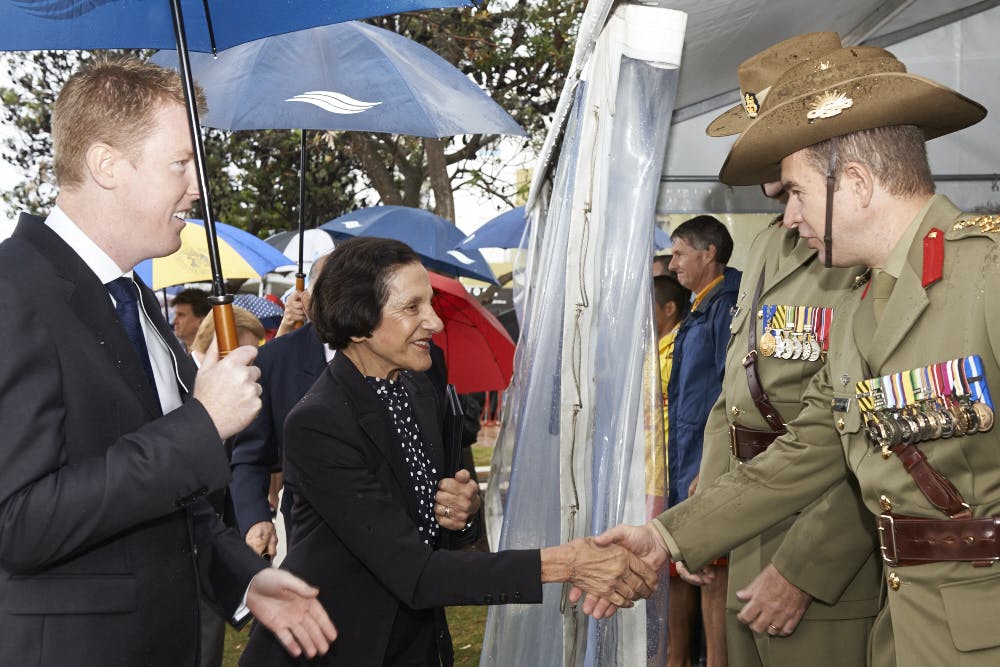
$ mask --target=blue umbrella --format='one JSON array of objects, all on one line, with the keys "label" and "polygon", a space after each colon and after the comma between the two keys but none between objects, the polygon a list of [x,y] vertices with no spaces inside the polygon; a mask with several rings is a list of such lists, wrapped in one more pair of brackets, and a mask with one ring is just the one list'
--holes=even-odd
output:
[{"label": "blue umbrella", "polygon": [[[353,2],[330,2],[326,0],[296,0],[293,10],[291,1],[263,0],[15,0],[6,4],[0,24],[0,50],[131,48],[176,48],[180,54],[180,72],[186,100],[205,224],[208,254],[212,275],[212,291],[216,307],[232,301],[225,291],[211,196],[205,165],[206,161],[188,56],[190,51],[212,51],[267,36],[326,24],[435,7],[471,5],[474,0],[360,0]],[[220,349],[224,354],[236,346],[236,340],[220,338]],[[235,325],[217,331],[235,331]]]},{"label": "blue umbrella", "polygon": [[[0,24],[0,50],[137,48],[177,48],[173,30],[171,3],[166,0],[14,0],[4,3],[3,20]],[[350,2],[323,0],[181,0],[179,4],[184,16],[188,50],[206,52],[225,49],[247,41],[326,24],[439,7],[472,6],[472,0],[354,0]]]},{"label": "blue umbrella", "polygon": [[404,242],[420,255],[426,267],[443,273],[468,277],[496,284],[496,277],[479,250],[460,251],[454,248],[464,237],[461,231],[449,221],[426,210],[403,206],[377,206],[357,210],[327,222],[320,226],[338,238],[361,236],[389,238]]},{"label": "blue umbrella", "polygon": [[[268,37],[232,47],[218,54],[190,54],[192,73],[205,91],[209,111],[202,117],[203,126],[229,130],[293,129],[346,130],[393,133],[432,137],[471,133],[525,134],[522,127],[462,72],[429,49],[398,34],[374,26],[352,21]],[[305,136],[303,132],[300,166],[299,234],[304,233],[304,198]],[[178,59],[176,51],[160,51],[151,61],[162,66],[177,67]],[[300,256],[297,277],[302,278],[304,257]]]},{"label": "blue umbrella", "polygon": [[[353,21],[259,39],[221,51],[217,57],[203,53],[190,54],[192,74],[205,91],[208,109],[201,119],[203,126],[228,130],[290,129],[345,130],[394,133],[437,138],[459,134],[486,133],[524,135],[524,129],[467,76],[428,48],[392,31]],[[162,66],[177,67],[176,51],[160,51],[150,60]]]},{"label": "blue umbrella", "polygon": [[456,248],[460,250],[468,250],[484,248],[513,248],[522,247],[522,239],[527,222],[524,206],[520,206],[503,213],[489,220],[467,237]]},{"label": "blue umbrella", "polygon": [[[524,233],[527,222],[525,207],[521,206],[505,212],[489,220],[478,229],[461,241],[455,249],[464,251],[485,248],[512,248],[523,247]],[[671,238],[659,227],[654,227],[654,245],[657,251],[672,248]]]}]

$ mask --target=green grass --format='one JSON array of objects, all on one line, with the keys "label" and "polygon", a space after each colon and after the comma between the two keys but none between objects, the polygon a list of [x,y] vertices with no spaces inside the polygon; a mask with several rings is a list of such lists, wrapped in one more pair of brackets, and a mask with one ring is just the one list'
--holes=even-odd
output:
[{"label": "green grass", "polygon": [[[456,667],[476,667],[479,663],[487,611],[486,606],[447,607],[446,612],[453,640]],[[240,655],[246,645],[250,625],[246,626],[242,632],[238,631],[227,625],[223,662],[223,667],[236,667]]]},{"label": "green grass", "polygon": [[473,444],[471,447],[473,458],[476,466],[490,466],[493,452],[493,447],[485,445]]}]

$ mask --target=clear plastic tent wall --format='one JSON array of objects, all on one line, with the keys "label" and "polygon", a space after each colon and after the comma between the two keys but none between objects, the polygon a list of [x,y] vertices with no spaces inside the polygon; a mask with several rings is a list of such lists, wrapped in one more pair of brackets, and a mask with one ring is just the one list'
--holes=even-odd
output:
[{"label": "clear plastic tent wall", "polygon": [[[540,547],[598,533],[621,522],[643,523],[665,493],[664,449],[650,294],[654,212],[676,87],[686,15],[660,8],[623,4],[609,17],[575,90],[554,174],[535,183],[521,307],[523,315],[514,382],[506,394],[506,415],[494,457],[487,500],[492,543],[500,549]],[[652,604],[641,603],[605,621],[593,622],[565,603],[566,588],[548,584],[543,605],[501,605],[490,610],[480,665],[645,665],[665,662],[665,596]]]}]

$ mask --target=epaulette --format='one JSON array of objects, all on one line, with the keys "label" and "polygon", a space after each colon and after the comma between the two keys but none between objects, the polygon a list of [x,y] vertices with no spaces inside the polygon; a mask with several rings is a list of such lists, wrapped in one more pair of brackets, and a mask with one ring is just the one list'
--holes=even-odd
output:
[{"label": "epaulette", "polygon": [[951,228],[945,235],[947,240],[955,240],[971,236],[979,236],[988,235],[997,240],[1000,240],[997,236],[1000,231],[1000,215],[992,214],[987,215],[979,215],[962,218],[955,222]]}]

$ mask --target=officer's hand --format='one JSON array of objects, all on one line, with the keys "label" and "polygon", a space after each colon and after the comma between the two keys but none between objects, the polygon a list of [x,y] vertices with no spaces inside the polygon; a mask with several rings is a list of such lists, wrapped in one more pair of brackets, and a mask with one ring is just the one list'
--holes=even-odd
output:
[{"label": "officer's hand", "polygon": [[794,631],[812,600],[811,596],[799,589],[787,580],[772,564],[768,564],[749,586],[737,592],[737,598],[746,603],[737,616],[738,620],[747,625],[756,633],[766,633],[776,636],[788,636]]}]

